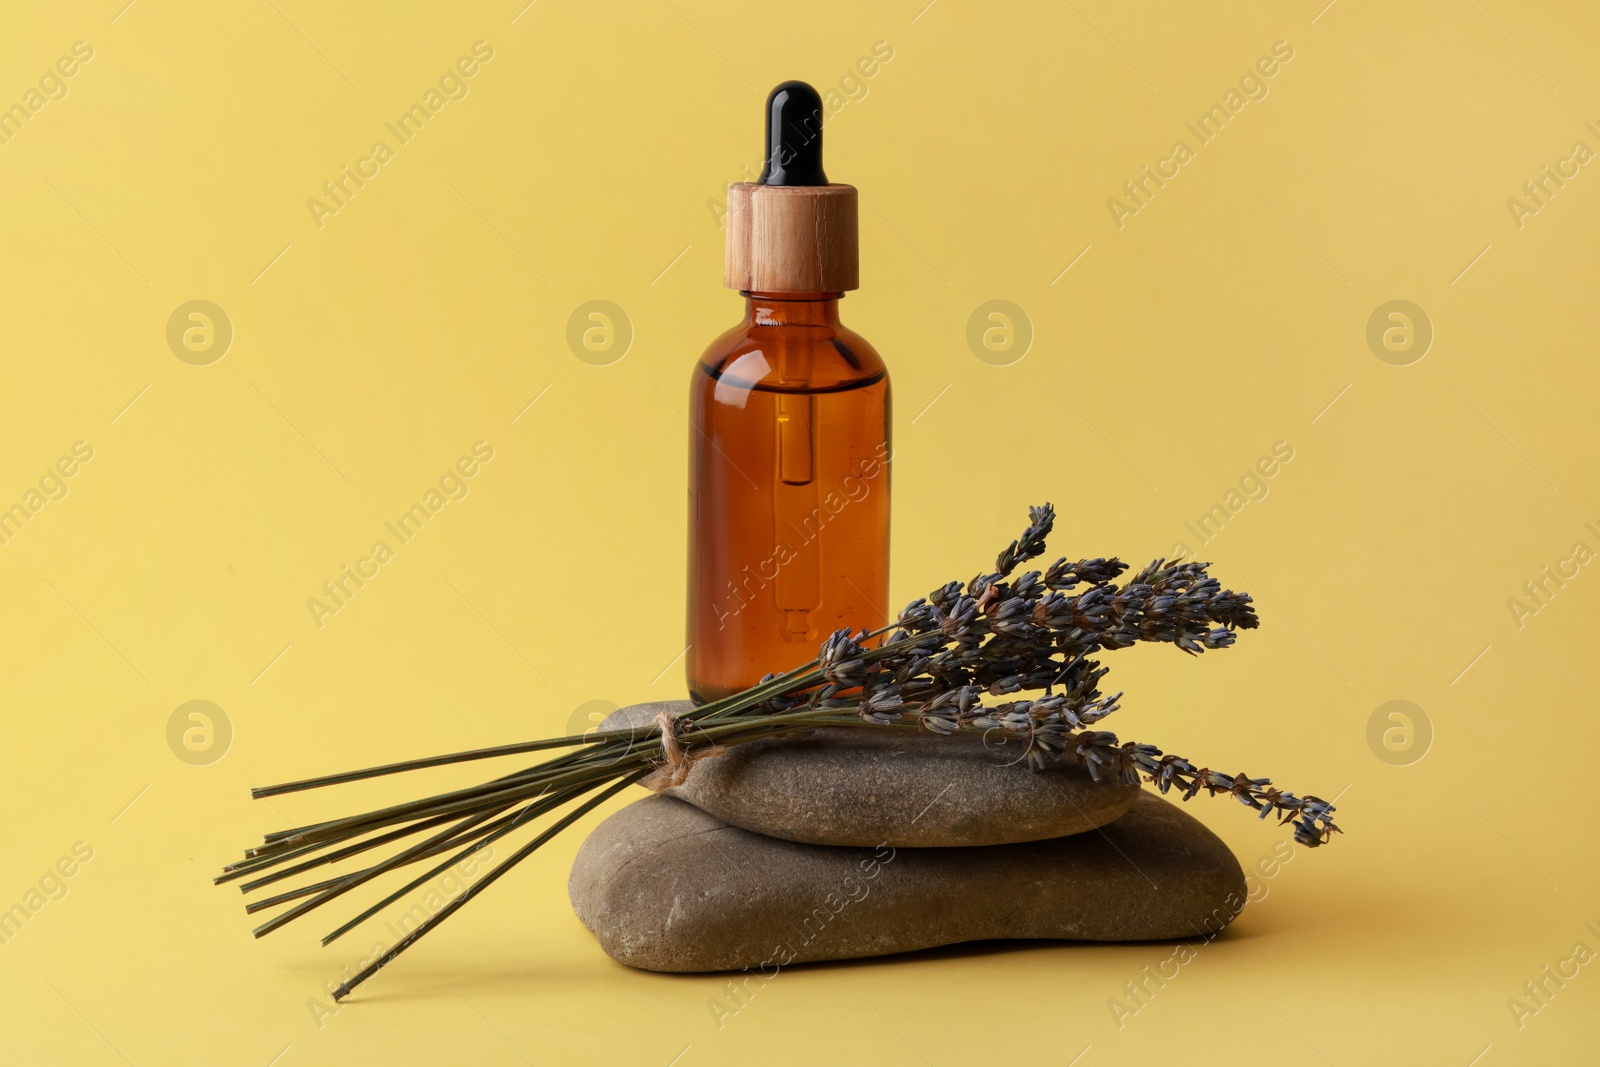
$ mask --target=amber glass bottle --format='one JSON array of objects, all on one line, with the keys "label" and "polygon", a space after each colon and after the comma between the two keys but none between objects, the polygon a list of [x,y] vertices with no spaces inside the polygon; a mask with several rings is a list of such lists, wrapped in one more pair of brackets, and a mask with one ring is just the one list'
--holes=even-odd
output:
[{"label": "amber glass bottle", "polygon": [[888,570],[890,386],[885,366],[869,344],[839,323],[838,294],[748,294],[745,320],[714,343],[695,368],[692,396],[690,511],[689,690],[700,703],[749,687],[768,671],[782,671],[814,657],[820,641],[835,629],[877,628],[886,622]]},{"label": "amber glass bottle", "polygon": [[890,388],[886,367],[870,344],[839,323],[841,293],[857,287],[855,189],[826,182],[820,163],[820,97],[804,83],[788,82],[775,89],[768,104],[768,162],[760,183],[734,185],[729,191],[727,284],[746,296],[745,320],[714,342],[694,369],[691,388],[689,577],[687,673],[690,698],[702,703],[748,688],[769,672],[785,670],[815,657],[820,642],[835,629],[874,629],[887,622],[890,436]]}]

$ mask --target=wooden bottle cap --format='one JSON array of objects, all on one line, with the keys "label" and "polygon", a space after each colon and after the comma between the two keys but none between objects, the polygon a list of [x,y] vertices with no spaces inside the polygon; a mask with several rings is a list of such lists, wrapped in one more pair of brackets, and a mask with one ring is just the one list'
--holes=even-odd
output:
[{"label": "wooden bottle cap", "polygon": [[724,286],[735,290],[780,293],[840,292],[858,289],[858,201],[856,188],[846,184],[806,185],[770,185],[739,183],[729,186]]}]

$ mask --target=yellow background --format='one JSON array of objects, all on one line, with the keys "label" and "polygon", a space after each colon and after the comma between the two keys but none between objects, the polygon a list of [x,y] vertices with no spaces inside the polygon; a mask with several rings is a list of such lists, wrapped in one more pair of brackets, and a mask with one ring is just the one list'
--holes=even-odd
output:
[{"label": "yellow background", "polygon": [[[756,6],[680,0],[341,6],[103,0],[0,14],[0,104],[18,100],[80,39],[95,54],[0,152],[0,505],[17,501],[80,439],[95,455],[1,552],[0,908],[16,903],[80,840],[95,854],[0,952],[0,1058],[10,1063],[678,1062],[1423,1064],[1593,1063],[1600,967],[1588,965],[1519,1029],[1506,1003],[1600,924],[1592,808],[1600,580],[1590,563],[1520,626],[1506,603],[1581,540],[1600,550],[1594,321],[1600,166],[1592,162],[1519,229],[1505,203],[1600,124],[1600,13],[1583,3],[1423,2],[994,5],[955,0]],[[1259,595],[1263,628],[1197,661],[1150,646],[1111,655],[1119,734],[1339,801],[1344,838],[1278,868],[1261,900],[1119,1029],[1106,1003],[1169,945],[1035,945],[787,971],[719,1030],[707,1006],[723,979],[634,974],[604,957],[565,902],[565,875],[582,827],[520,867],[330,1017],[309,1006],[370,938],[317,949],[323,918],[253,943],[238,895],[208,877],[264,831],[482,777],[482,768],[252,803],[249,784],[564,731],[584,704],[680,697],[687,374],[700,349],[739,315],[739,297],[720,288],[721,232],[710,204],[760,158],[761,99],[785,77],[834,88],[880,40],[894,53],[828,124],[827,172],[862,189],[862,286],[842,311],[887,357],[896,387],[894,599],[983,569],[1041,499],[1061,509],[1051,552],[1147,560],[1187,540],[1228,585]],[[496,450],[469,488],[320,629],[305,604],[479,439]],[[1106,204],[1279,40],[1295,52],[1255,100],[1119,230]],[[305,204],[481,39],[494,58],[321,229]],[[1423,307],[1436,335],[1421,362],[1392,367],[1367,348],[1367,317],[1393,298]],[[189,366],[166,345],[168,316],[195,298],[222,306],[236,335],[220,362]],[[595,298],[623,307],[635,333],[624,359],[596,367],[567,348],[568,315]],[[1024,308],[1035,339],[1019,363],[988,365],[966,345],[967,318],[993,298]],[[195,767],[167,747],[168,717],[194,698],[220,705],[235,734],[223,759]],[[1418,704],[1435,733],[1423,759],[1397,767],[1368,748],[1368,718],[1395,698]],[[1184,532],[1280,440],[1295,457],[1204,547]],[[1288,836],[1221,798],[1189,805],[1249,866]]]}]

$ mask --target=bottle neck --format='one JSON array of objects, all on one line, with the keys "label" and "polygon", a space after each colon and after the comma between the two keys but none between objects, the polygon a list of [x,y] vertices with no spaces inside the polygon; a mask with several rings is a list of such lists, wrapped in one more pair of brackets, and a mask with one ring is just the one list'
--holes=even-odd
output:
[{"label": "bottle neck", "polygon": [[840,326],[839,307],[840,293],[768,293],[745,291],[746,303],[745,324],[763,325]]}]

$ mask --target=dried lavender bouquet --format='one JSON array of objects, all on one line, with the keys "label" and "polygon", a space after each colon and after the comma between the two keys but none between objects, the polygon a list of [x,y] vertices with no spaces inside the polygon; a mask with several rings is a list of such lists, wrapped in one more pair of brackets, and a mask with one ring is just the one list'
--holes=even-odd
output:
[{"label": "dried lavender bouquet", "polygon": [[542,845],[632,783],[643,781],[659,790],[684,780],[695,760],[712,757],[725,746],[827,726],[981,733],[1020,747],[1019,761],[1036,770],[1053,760],[1074,759],[1096,779],[1112,774],[1131,784],[1147,779],[1164,794],[1176,787],[1183,799],[1225,793],[1260,812],[1293,824],[1295,841],[1315,848],[1337,831],[1330,802],[1275,789],[1269,779],[1222,773],[1092,727],[1117,709],[1121,693],[1105,696],[1098,686],[1107,672],[1091,654],[1144,642],[1172,643],[1189,655],[1232,645],[1236,630],[1259,626],[1249,595],[1223,590],[1202,563],[1155,561],[1119,585],[1127,566],[1117,559],[1058,560],[1046,569],[1011,577],[1019,565],[1042,554],[1055,516],[1050,504],[1030,509],[1030,525],[997,559],[995,571],[943,586],[907,606],[893,624],[872,632],[836,631],[822,644],[817,658],[735,695],[635,728],[546,739],[415,760],[252,790],[258,798],[452,763],[564,748],[568,753],[485,783],[382,809],[269,834],[215,880],[251,893],[387,845],[410,842],[366,868],[274,892],[246,905],[249,913],[290,905],[254,930],[258,938],[371,881],[434,857],[445,857],[326,935],[328,945],[452,866],[547,814],[579,802],[336,990],[339,1000]]}]

